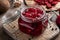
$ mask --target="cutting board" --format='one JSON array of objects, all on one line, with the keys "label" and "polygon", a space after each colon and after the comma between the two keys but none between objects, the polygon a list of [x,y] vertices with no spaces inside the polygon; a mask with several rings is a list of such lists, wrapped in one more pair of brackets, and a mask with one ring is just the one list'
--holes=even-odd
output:
[{"label": "cutting board", "polygon": [[56,25],[55,23],[51,22],[49,23],[46,29],[40,36],[32,38],[32,37],[20,31],[18,25],[18,17],[15,21],[3,24],[3,27],[6,33],[7,32],[13,39],[18,40],[30,40],[28,39],[35,40],[49,40],[54,37],[59,33],[59,29]]}]

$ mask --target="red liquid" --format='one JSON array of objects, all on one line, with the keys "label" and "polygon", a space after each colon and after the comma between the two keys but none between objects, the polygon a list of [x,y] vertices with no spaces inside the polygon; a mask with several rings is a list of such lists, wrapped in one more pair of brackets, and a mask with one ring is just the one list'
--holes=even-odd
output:
[{"label": "red liquid", "polygon": [[[30,24],[29,22],[22,20],[22,18],[19,18],[19,20],[18,20],[19,29],[23,32],[29,35],[31,35],[31,36],[37,36],[40,35],[45,29],[47,25],[48,22],[48,20],[46,20],[43,18],[45,22],[43,22],[43,24],[42,24],[42,21],[36,20],[35,22],[31,22]],[[27,17],[31,19],[31,21],[37,17],[39,11],[39,14],[41,14],[40,16],[38,16],[38,18],[41,17],[41,15],[43,15],[43,12],[42,11],[40,11],[40,9],[39,10],[34,8],[31,8],[31,9],[28,8],[28,9],[27,9],[22,13],[25,17]],[[30,16],[27,16],[27,14],[29,15],[29,14],[32,14],[33,13],[33,15]],[[26,10],[29,10],[27,11],[28,13],[26,14]],[[37,15],[34,14],[37,13]],[[43,25],[43,24],[45,24]],[[38,10],[38,11],[37,10]],[[33,15],[34,15],[34,16]],[[46,17],[46,16],[45,17]],[[29,21],[29,20],[28,20]],[[46,26],[45,25],[46,25]]]}]

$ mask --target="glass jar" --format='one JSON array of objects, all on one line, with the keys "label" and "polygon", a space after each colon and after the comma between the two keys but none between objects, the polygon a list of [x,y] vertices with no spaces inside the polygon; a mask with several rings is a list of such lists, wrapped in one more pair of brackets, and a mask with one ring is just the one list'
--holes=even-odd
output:
[{"label": "glass jar", "polygon": [[21,31],[29,35],[33,36],[37,36],[41,34],[46,28],[48,23],[47,15],[46,15],[45,11],[44,11],[41,9],[37,7],[25,7],[27,8],[23,8],[21,11],[21,14],[19,20],[18,18],[18,23],[20,31]]}]

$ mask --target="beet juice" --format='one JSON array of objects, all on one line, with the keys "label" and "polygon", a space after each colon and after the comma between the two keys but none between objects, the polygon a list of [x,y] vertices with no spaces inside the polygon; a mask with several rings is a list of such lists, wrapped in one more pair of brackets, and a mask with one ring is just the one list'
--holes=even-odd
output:
[{"label": "beet juice", "polygon": [[18,19],[18,23],[20,31],[22,31],[22,32],[32,36],[38,36],[39,35],[46,29],[48,22],[47,16],[44,12],[44,11],[38,8],[35,8],[31,7],[29,8],[23,9],[25,10],[21,13],[21,17]]}]

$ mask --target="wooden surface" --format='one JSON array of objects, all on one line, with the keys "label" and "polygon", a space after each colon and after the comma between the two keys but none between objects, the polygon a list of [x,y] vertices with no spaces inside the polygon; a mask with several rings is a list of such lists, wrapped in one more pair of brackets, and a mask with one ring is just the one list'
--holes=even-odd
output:
[{"label": "wooden surface", "polygon": [[[60,40],[60,33],[57,38],[56,36],[56,39],[54,38],[56,40]],[[9,33],[9,29],[7,30],[8,34],[12,32],[11,30]],[[8,26],[4,27],[6,28],[10,27]],[[19,31],[15,32],[18,33],[18,32],[21,33]],[[13,11],[16,10],[15,8]],[[3,16],[2,14],[1,17]],[[10,35],[12,35],[11,33]],[[18,38],[20,38],[19,36]],[[11,11],[11,10],[10,9],[10,11]],[[14,25],[13,24],[13,26],[14,26]],[[6,29],[5,28],[5,30],[6,30]],[[13,35],[14,35],[14,34],[13,33]]]},{"label": "wooden surface", "polygon": [[[5,24],[4,24],[4,30],[6,30],[6,32],[10,35],[11,35],[12,38],[16,38],[16,36],[15,35],[20,36],[20,35],[17,35],[17,34],[20,34],[20,31],[17,30],[15,34],[13,32],[15,31],[12,32],[12,29],[10,29],[10,32],[9,29],[8,30],[6,28],[8,28],[9,26],[5,26]],[[53,40],[60,40],[60,32],[59,35],[55,38]],[[36,38],[35,40],[37,40],[38,39],[41,40],[40,37]],[[0,17],[0,22],[1,22],[1,18],[3,15],[1,15],[1,17]],[[17,9],[12,10],[13,11]],[[14,28],[14,27],[11,27],[11,28]],[[23,33],[24,35],[27,35]],[[19,39],[20,37],[17,37]],[[43,40],[46,40],[42,38]],[[13,24],[12,26],[14,26]],[[13,29],[14,31],[15,29]],[[10,33],[13,33],[13,34]],[[12,36],[12,35],[14,35]],[[27,39],[27,40],[29,40]],[[11,11],[11,10],[10,10]],[[10,14],[10,13],[9,14]],[[4,14],[5,15],[5,14]],[[17,28],[18,29],[18,28]],[[28,36],[27,37],[28,37]],[[33,39],[32,39],[33,40]]]},{"label": "wooden surface", "polygon": [[[14,21],[13,22],[2,25],[4,26],[4,30],[13,38],[16,40],[29,40],[27,39],[32,38],[28,35],[23,33],[19,30],[17,21],[18,19]],[[44,32],[43,34],[38,37],[31,39],[34,40],[49,40],[55,36],[59,33],[59,30],[57,26],[53,23],[51,21],[51,25],[49,25],[48,26]],[[52,27],[54,30],[52,32]],[[57,40],[57,39],[60,40],[59,38],[55,39]],[[57,27],[57,30],[54,29],[56,29]],[[53,26],[54,25],[56,26]],[[51,29],[50,27],[51,26]]]}]

